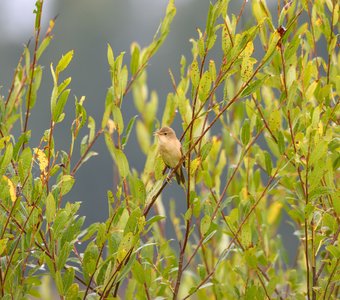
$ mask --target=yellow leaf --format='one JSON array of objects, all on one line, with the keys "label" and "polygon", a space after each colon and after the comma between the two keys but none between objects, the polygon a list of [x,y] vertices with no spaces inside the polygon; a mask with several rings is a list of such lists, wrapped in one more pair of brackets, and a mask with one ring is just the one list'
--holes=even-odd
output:
[{"label": "yellow leaf", "polygon": [[253,65],[255,64],[256,60],[247,56],[245,56],[242,61],[241,68],[241,79],[245,82],[249,80],[253,73]]},{"label": "yellow leaf", "polygon": [[15,202],[17,197],[16,196],[16,191],[15,187],[13,183],[7,176],[3,175],[3,179],[6,181],[9,188],[10,197],[12,202]]},{"label": "yellow leaf", "polygon": [[190,76],[193,87],[197,88],[199,84],[200,76],[199,68],[197,60],[194,60],[191,66],[190,72]]},{"label": "yellow leaf", "polygon": [[191,167],[190,171],[191,175],[194,175],[201,163],[201,159],[202,158],[199,157],[195,158],[195,159],[191,161]]},{"label": "yellow leaf", "polygon": [[323,125],[322,121],[319,121],[318,127],[317,130],[320,136],[324,135],[323,134]]},{"label": "yellow leaf", "polygon": [[281,202],[273,202],[269,208],[268,213],[268,224],[271,225],[276,221],[280,213],[282,206],[283,206]]},{"label": "yellow leaf", "polygon": [[272,111],[269,117],[268,123],[269,127],[272,131],[277,131],[281,126],[281,116],[280,112],[281,111],[275,110],[273,111]]},{"label": "yellow leaf", "polygon": [[253,52],[254,48],[253,42],[251,41],[249,42],[248,42],[244,50],[243,55],[246,56],[250,57]]},{"label": "yellow leaf", "polygon": [[36,156],[39,162],[39,167],[42,173],[43,172],[44,172],[48,165],[48,160],[45,154],[41,149],[35,148],[33,149]]},{"label": "yellow leaf", "polygon": [[7,247],[8,238],[3,238],[5,239],[0,239],[0,255],[2,255],[5,251]]}]

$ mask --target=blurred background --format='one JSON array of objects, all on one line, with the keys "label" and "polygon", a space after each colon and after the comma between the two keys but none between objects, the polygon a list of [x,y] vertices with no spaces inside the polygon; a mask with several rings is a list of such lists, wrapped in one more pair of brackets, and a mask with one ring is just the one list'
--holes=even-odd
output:
[{"label": "blurred background", "polygon": [[[36,105],[28,126],[33,132],[31,144],[37,145],[44,131],[49,127],[50,111],[50,98],[52,83],[49,66],[51,62],[56,65],[62,54],[74,48],[75,54],[73,60],[64,74],[72,77],[71,93],[66,110],[66,117],[63,123],[57,126],[55,133],[55,140],[58,150],[68,149],[70,140],[70,127],[74,113],[74,97],[86,96],[85,106],[89,115],[93,116],[99,126],[100,125],[107,90],[110,85],[110,78],[107,60],[107,42],[111,45],[116,57],[122,51],[126,51],[125,60],[129,66],[130,44],[135,41],[143,47],[150,43],[165,13],[167,0],[57,0],[44,0],[42,34],[44,35],[50,19],[58,15],[54,31],[54,38],[40,61],[44,68],[44,74]],[[147,71],[149,91],[155,90],[159,97],[159,105],[158,116],[161,117],[167,94],[173,91],[168,71],[170,67],[174,74],[178,75],[181,55],[186,56],[188,64],[191,60],[191,44],[188,39],[197,36],[196,28],[204,28],[210,0],[176,0],[177,13],[172,24],[170,33],[164,44],[152,59]],[[2,94],[7,95],[15,68],[24,46],[34,35],[34,8],[35,0],[0,0],[0,86]],[[66,200],[83,202],[79,214],[87,216],[85,225],[107,219],[107,190],[114,187],[112,160],[101,138],[93,150],[100,154],[90,159],[77,173],[77,180],[72,192],[68,194]],[[131,168],[142,171],[145,161],[145,157],[134,142],[135,136],[133,131],[126,152]],[[185,201],[181,201],[183,197],[183,191],[174,182],[163,191],[163,203],[171,198],[178,199],[177,204],[180,213],[185,214]],[[134,107],[131,94],[124,99],[123,112],[125,123],[137,113]],[[281,231],[284,236],[284,242],[296,246],[297,240],[292,234],[292,228],[282,221]],[[245,20],[251,20],[251,3],[247,2],[240,26],[246,26]],[[231,1],[228,12],[238,14],[243,1]],[[271,11],[275,16],[277,1],[267,1]],[[177,134],[181,134],[180,124],[174,124]],[[78,155],[79,147],[74,152]],[[84,130],[82,136],[88,133]]]}]

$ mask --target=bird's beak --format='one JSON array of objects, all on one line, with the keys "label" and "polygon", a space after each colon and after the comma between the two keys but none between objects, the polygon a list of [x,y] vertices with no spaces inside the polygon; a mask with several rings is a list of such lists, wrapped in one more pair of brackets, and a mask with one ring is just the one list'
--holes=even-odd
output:
[{"label": "bird's beak", "polygon": [[155,131],[153,135],[155,136],[159,136],[159,130]]}]

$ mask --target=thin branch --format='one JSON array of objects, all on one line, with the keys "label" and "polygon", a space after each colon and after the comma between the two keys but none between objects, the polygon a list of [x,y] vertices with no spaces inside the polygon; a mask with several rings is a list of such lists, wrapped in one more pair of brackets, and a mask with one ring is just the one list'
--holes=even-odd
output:
[{"label": "thin branch", "polygon": [[101,129],[99,129],[91,142],[87,147],[83,154],[72,170],[71,173],[72,177],[76,173],[86,156],[93,146],[98,138],[103,132],[103,130]]}]

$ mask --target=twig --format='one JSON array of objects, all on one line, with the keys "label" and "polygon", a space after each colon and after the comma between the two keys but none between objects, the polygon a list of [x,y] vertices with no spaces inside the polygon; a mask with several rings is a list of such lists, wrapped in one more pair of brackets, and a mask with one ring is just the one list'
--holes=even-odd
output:
[{"label": "twig", "polygon": [[71,172],[72,177],[76,173],[80,166],[83,161],[88,153],[95,143],[98,138],[103,132],[103,130],[101,129],[99,129],[91,142],[87,147],[84,153],[76,164],[72,171]]}]

